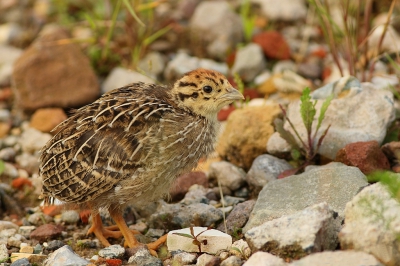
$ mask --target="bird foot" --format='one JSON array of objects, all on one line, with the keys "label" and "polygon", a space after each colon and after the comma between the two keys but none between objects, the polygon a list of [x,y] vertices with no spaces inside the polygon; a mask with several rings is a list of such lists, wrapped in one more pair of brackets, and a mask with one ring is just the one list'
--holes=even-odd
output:
[{"label": "bird foot", "polygon": [[148,248],[152,256],[158,257],[157,255],[157,251],[158,247],[165,243],[167,239],[167,234],[164,235],[155,241],[147,244],[146,245]]}]

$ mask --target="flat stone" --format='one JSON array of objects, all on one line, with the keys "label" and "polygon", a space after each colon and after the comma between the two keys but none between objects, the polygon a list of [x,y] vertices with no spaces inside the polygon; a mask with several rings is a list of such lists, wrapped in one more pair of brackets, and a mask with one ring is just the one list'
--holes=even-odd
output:
[{"label": "flat stone", "polygon": [[12,253],[11,256],[11,262],[13,263],[21,259],[27,258],[26,259],[31,263],[37,263],[38,265],[42,265],[42,263],[47,257],[48,256],[38,254],[20,253]]},{"label": "flat stone", "polygon": [[[193,227],[194,233],[195,236],[200,235],[196,238],[201,244],[201,252],[205,252],[211,254],[215,254],[219,251],[224,249],[228,249],[232,244],[232,237],[229,235],[217,230],[213,229],[207,230],[207,227]],[[182,250],[188,252],[200,252],[198,246],[193,244],[193,238],[191,238],[179,235],[177,234],[182,234],[191,235],[190,228],[185,228],[178,230],[171,231],[168,233],[167,242],[168,250],[171,251],[178,250]]]},{"label": "flat stone", "polygon": [[351,167],[338,163],[331,163],[327,165],[318,167],[298,175],[291,176],[267,183],[259,194],[257,201],[251,214],[248,222],[243,229],[244,233],[256,226],[280,217],[300,211],[308,207],[325,201],[339,216],[342,220],[344,217],[344,211],[346,203],[352,200],[355,195],[363,188],[368,185],[365,175],[356,167]]},{"label": "flat stone", "polygon": [[254,252],[259,250],[268,252],[283,258],[300,258],[312,253],[327,250],[335,250],[338,244],[338,239],[337,235],[340,230],[341,224],[340,219],[335,219],[336,215],[325,202],[307,208],[301,211],[266,222],[261,225],[248,230],[245,235],[246,240]]},{"label": "flat stone", "polygon": [[265,252],[256,252],[242,265],[245,266],[287,266],[290,264],[285,263],[284,260],[269,253]]},{"label": "flat stone", "polygon": [[360,266],[383,266],[383,264],[378,261],[375,257],[367,253],[361,252],[359,251],[348,250],[344,251],[327,251],[319,253],[312,254],[305,257],[297,261],[292,262],[289,266],[309,266],[332,265]]},{"label": "flat stone", "polygon": [[23,246],[21,247],[19,252],[22,253],[26,253],[33,254],[33,250],[34,251],[32,246],[26,245],[28,246]]},{"label": "flat stone", "polygon": [[[400,241],[398,237],[400,234],[400,204],[390,193],[386,187],[379,183],[376,183],[365,188],[346,205],[345,216],[345,224],[339,235],[340,244],[343,249],[352,249],[369,253],[386,265],[400,265],[400,252],[398,248]],[[400,174],[395,174],[393,178],[399,182],[400,178]]]}]

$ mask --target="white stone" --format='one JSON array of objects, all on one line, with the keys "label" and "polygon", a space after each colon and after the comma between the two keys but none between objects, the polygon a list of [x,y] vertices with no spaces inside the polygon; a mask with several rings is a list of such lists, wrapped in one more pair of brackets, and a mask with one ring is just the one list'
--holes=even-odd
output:
[{"label": "white stone", "polygon": [[150,76],[154,79],[155,79],[160,75],[162,74],[165,68],[166,60],[162,54],[157,52],[149,52],[139,63],[139,69],[142,71],[146,72],[146,74]]},{"label": "white stone", "polygon": [[[195,237],[200,234],[197,238],[201,243],[201,251],[211,254],[216,254],[219,250],[229,249],[232,244],[232,237],[229,235],[217,230],[213,229],[207,230],[207,227],[193,227]],[[168,250],[171,251],[178,250],[182,250],[188,252],[199,252],[199,247],[193,244],[193,238],[182,236],[175,234],[176,233],[185,234],[190,235],[190,228],[185,228],[178,230],[171,231],[168,233],[167,242]],[[204,244],[203,240],[206,240],[206,244]]]},{"label": "white stone", "polygon": [[232,245],[230,251],[230,253],[236,256],[244,259],[250,257],[250,256],[252,253],[252,252],[247,242],[242,239],[235,241]]},{"label": "white stone", "polygon": [[19,230],[18,233],[25,237],[29,237],[30,233],[36,229],[36,226],[21,226],[20,228],[19,226]]},{"label": "white stone", "polygon": [[[396,52],[400,50],[400,36],[398,32],[392,27],[394,26],[389,25],[386,30],[386,33],[384,37],[381,45],[381,49],[384,50],[391,52]],[[371,34],[368,39],[369,43],[369,47],[378,47],[383,31],[384,33],[385,25],[380,25],[373,29],[373,30]]]},{"label": "white stone", "polygon": [[52,138],[52,135],[48,134],[49,133],[44,133],[36,129],[30,127],[23,131],[19,140],[19,144],[20,144],[24,152],[32,154],[42,149],[45,144]]},{"label": "white stone", "polygon": [[246,82],[252,81],[265,67],[266,63],[264,58],[264,54],[261,47],[257,44],[251,43],[238,50],[236,54],[234,63],[231,70],[232,75],[237,74]]},{"label": "white stone", "polygon": [[156,82],[152,79],[146,76],[135,71],[120,67],[115,67],[107,77],[104,82],[101,89],[101,92],[104,93],[111,91],[111,90],[125,86],[131,83],[141,82],[148,83],[154,83]]},{"label": "white stone", "polygon": [[271,254],[266,252],[256,252],[242,265],[245,266],[288,266],[288,264],[283,261],[284,260]]},{"label": "white stone", "polygon": [[11,46],[4,45],[0,45],[0,85],[8,85],[10,84],[11,76],[13,68],[13,64],[18,57],[22,54],[22,50]]},{"label": "white stone", "polygon": [[378,89],[389,89],[390,91],[390,87],[393,87],[399,84],[399,77],[398,79],[397,75],[391,74],[393,75],[386,75],[380,74],[382,75],[373,76],[371,80],[371,83],[375,85]]},{"label": "white stone", "polygon": [[[355,250],[362,251],[372,254],[386,265],[400,265],[400,251],[398,247],[400,243],[398,236],[400,235],[400,203],[390,195],[386,187],[378,183],[365,187],[351,202],[346,205],[345,214],[345,224],[339,235],[341,247],[345,249],[350,248]],[[400,180],[400,175],[396,175],[398,176]]]},{"label": "white stone", "polygon": [[369,254],[362,252],[350,250],[344,251],[328,251],[309,255],[297,261],[292,262],[289,266],[316,266],[329,265],[336,266],[334,265],[347,266],[383,266],[375,257]]},{"label": "white stone", "polygon": [[0,261],[6,261],[7,258],[8,260],[9,254],[8,256],[8,251],[6,245],[7,244],[0,244]]},{"label": "white stone", "polygon": [[203,266],[212,265],[212,261],[213,261],[215,257],[211,255],[207,254],[203,254],[199,256],[197,260],[196,266]]},{"label": "white stone", "polygon": [[[387,128],[394,119],[395,111],[392,92],[383,90],[378,90],[370,83],[361,83],[353,77],[346,77],[332,84],[329,84],[313,92],[312,97],[318,101],[316,105],[317,113],[314,120],[313,127],[313,132],[315,130],[321,107],[326,97],[334,92],[335,96],[325,114],[325,118],[322,122],[321,127],[317,134],[316,139],[319,139],[329,125],[331,126],[326,136],[323,141],[318,153],[332,160],[334,160],[338,151],[349,143],[375,140],[381,143],[386,135]],[[291,103],[287,108],[287,114],[303,141],[307,142],[307,134],[301,117],[300,108],[300,100]],[[294,132],[287,121],[283,127],[294,135]],[[277,149],[267,146],[268,152]],[[314,147],[315,149],[318,141],[314,141]],[[275,135],[275,139],[281,137]],[[296,138],[296,142],[300,143]]]},{"label": "white stone", "polygon": [[113,245],[109,246],[98,251],[100,252],[98,252],[99,256],[100,256],[104,258],[119,258],[123,256],[125,252],[125,250],[122,246],[118,245]]},{"label": "white stone", "polygon": [[281,76],[276,76],[273,78],[273,82],[275,86],[279,92],[288,93],[294,92],[299,93],[300,93],[305,89],[303,88],[309,87],[312,85],[310,81],[290,70],[284,70]]},{"label": "white stone", "polygon": [[278,1],[272,0],[251,0],[251,2],[257,3],[261,5],[262,12],[267,16],[267,18],[272,20],[295,21],[301,19],[305,19],[307,13],[307,9],[306,4],[304,0],[282,0]]}]

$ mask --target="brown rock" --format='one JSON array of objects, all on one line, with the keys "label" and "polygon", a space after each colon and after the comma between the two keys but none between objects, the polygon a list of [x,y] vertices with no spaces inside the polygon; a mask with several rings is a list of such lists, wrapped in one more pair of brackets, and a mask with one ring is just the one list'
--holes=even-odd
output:
[{"label": "brown rock", "polygon": [[257,87],[257,91],[262,95],[267,96],[276,92],[277,92],[277,88],[274,83],[274,80],[277,76],[278,78],[282,77],[282,74],[278,73],[279,74],[275,74],[269,78],[259,86]]},{"label": "brown rock", "polygon": [[32,127],[46,133],[50,132],[56,126],[67,118],[67,116],[63,110],[64,109],[58,108],[43,108],[35,111],[31,118],[30,125]]},{"label": "brown rock", "polygon": [[31,233],[30,236],[31,239],[35,239],[41,242],[43,242],[60,237],[63,230],[63,227],[59,225],[49,224],[45,224],[40,226]]},{"label": "brown rock", "polygon": [[273,59],[283,60],[290,59],[290,50],[289,46],[283,36],[279,32],[275,31],[268,31],[257,34],[253,38],[253,42],[259,44],[262,48],[266,56]]},{"label": "brown rock", "polygon": [[191,186],[195,184],[197,184],[201,185],[205,187],[208,187],[208,181],[207,177],[204,172],[198,171],[193,171],[195,172],[190,172],[182,175],[178,177],[174,184],[174,185],[170,191],[170,194],[173,201],[182,200],[185,195],[188,191]]},{"label": "brown rock", "polygon": [[[227,234],[233,235],[238,234],[240,233],[239,229],[243,228],[247,222],[251,212],[255,204],[255,200],[249,200],[242,203],[237,204],[234,208],[230,213],[226,219]],[[221,223],[218,227],[217,229],[221,231],[225,232],[225,228],[223,223]]]},{"label": "brown rock", "polygon": [[272,104],[258,107],[249,106],[233,111],[227,121],[226,127],[219,139],[217,146],[217,151],[222,158],[246,170],[250,168],[253,161],[256,157],[266,152],[266,145],[269,138],[274,132],[273,120],[282,112],[277,104]]},{"label": "brown rock", "polygon": [[11,128],[11,127],[10,123],[6,122],[0,122],[0,138],[3,138],[7,136]]},{"label": "brown rock", "polygon": [[399,173],[400,171],[400,142],[398,141],[392,141],[394,142],[387,143],[382,146],[382,150],[383,152],[387,157],[394,172]]},{"label": "brown rock", "polygon": [[344,163],[344,164],[357,167],[365,174],[371,173],[376,170],[390,169],[389,161],[385,155],[382,151],[377,141],[370,141],[366,142],[357,142],[346,145],[346,146],[338,151],[336,157],[335,161]]},{"label": "brown rock", "polygon": [[34,110],[44,107],[78,107],[89,103],[95,100],[99,95],[99,85],[95,74],[90,65],[89,59],[83,54],[78,45],[67,41],[71,37],[65,31],[58,27],[45,28],[35,42],[29,47],[25,51],[15,62],[12,78],[13,78],[13,91],[15,98],[15,103],[16,107],[26,110]]}]

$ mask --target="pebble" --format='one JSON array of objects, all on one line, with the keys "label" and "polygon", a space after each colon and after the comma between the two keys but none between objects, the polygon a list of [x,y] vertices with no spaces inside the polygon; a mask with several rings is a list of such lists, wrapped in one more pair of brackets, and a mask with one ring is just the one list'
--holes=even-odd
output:
[{"label": "pebble", "polygon": [[242,239],[235,241],[232,245],[229,251],[230,253],[231,254],[239,258],[246,259],[250,257],[252,253],[252,251],[246,241]]},{"label": "pebble", "polygon": [[146,248],[140,248],[134,255],[129,258],[128,263],[131,264],[137,265],[156,266],[162,266],[163,264],[161,260],[151,255],[148,249]]},{"label": "pebble", "polygon": [[32,214],[31,214],[28,219],[28,222],[33,225],[37,226],[42,225],[49,222],[53,221],[53,219],[52,217],[42,213],[37,212]]},{"label": "pebble", "polygon": [[30,235],[30,239],[35,239],[41,242],[60,237],[62,234],[63,229],[62,227],[58,225],[48,224],[44,224],[35,229]]},{"label": "pebble", "polygon": [[31,225],[29,226],[20,226],[18,232],[18,233],[27,238],[29,237],[33,230],[34,231],[36,228],[36,226],[31,226]]},{"label": "pebble", "polygon": [[100,256],[104,258],[123,258],[121,257],[125,254],[125,250],[122,246],[118,245],[112,245],[110,246],[102,249],[98,251],[99,256]]},{"label": "pebble", "polygon": [[172,265],[187,265],[194,264],[197,258],[197,255],[193,253],[190,253],[179,250],[175,251],[173,251],[171,252],[172,260]]},{"label": "pebble", "polygon": [[6,261],[4,260],[8,259],[9,255],[8,254],[8,250],[6,244],[0,244],[0,261]]},{"label": "pebble", "polygon": [[214,162],[210,164],[208,176],[210,180],[214,180],[222,186],[228,187],[229,189],[233,191],[239,188],[245,184],[245,174],[244,170],[226,161],[221,161],[219,162]]},{"label": "pebble", "polygon": [[127,85],[127,84],[139,82],[150,83],[154,83],[154,80],[135,71],[127,69],[120,67],[115,67],[110,73],[105,80],[102,86],[101,91],[103,94],[117,88],[119,88]]},{"label": "pebble", "polygon": [[25,246],[21,246],[20,251],[18,252],[22,253],[26,253],[33,254],[34,248],[31,246],[27,245]]},{"label": "pebble", "polygon": [[[243,228],[248,220],[255,203],[255,200],[249,200],[242,203],[237,204],[234,208],[229,214],[226,218],[226,224],[227,232],[228,234],[233,235],[237,234],[241,232],[241,228]],[[222,223],[216,228],[221,231],[225,231],[225,227],[223,223]]]},{"label": "pebble", "polygon": [[80,217],[78,212],[74,210],[67,210],[69,211],[64,211],[61,215],[61,220],[66,223],[69,224],[76,224],[79,220],[80,222]]},{"label": "pebble", "polygon": [[[234,63],[231,70],[231,74],[238,74],[244,82],[249,82],[251,81],[265,68],[266,62],[264,58],[262,49],[259,45],[254,43],[251,43],[238,50],[236,54]],[[250,57],[253,60],[249,60]]]},{"label": "pebble", "polygon": [[52,240],[47,243],[46,250],[53,251],[58,249],[66,245],[65,244],[63,241],[59,240]]},{"label": "pebble", "polygon": [[205,253],[201,255],[200,255],[197,260],[196,266],[215,266],[220,265],[220,258]]},{"label": "pebble", "polygon": [[63,266],[68,265],[81,266],[85,266],[89,264],[89,261],[86,260],[80,257],[74,252],[73,251],[71,247],[67,245],[65,245],[54,252],[50,254],[44,262],[43,266]]},{"label": "pebble", "polygon": [[256,252],[242,265],[245,266],[288,266],[288,264],[284,262],[284,260],[278,257],[266,252]]},{"label": "pebble", "polygon": [[27,258],[22,258],[20,259],[19,259],[13,262],[10,266],[30,266],[32,265]]},{"label": "pebble", "polygon": [[239,257],[235,256],[231,256],[226,259],[227,260],[222,261],[220,265],[223,266],[240,266],[244,263],[243,262]]}]

